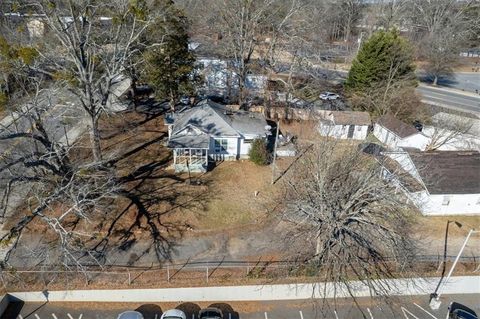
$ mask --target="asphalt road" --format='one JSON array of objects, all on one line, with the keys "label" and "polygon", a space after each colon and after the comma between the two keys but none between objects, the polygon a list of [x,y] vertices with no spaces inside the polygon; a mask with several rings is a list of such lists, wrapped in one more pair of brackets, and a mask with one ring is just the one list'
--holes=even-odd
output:
[{"label": "asphalt road", "polygon": [[[439,86],[451,88],[468,92],[475,92],[475,90],[480,90],[480,72],[471,72],[467,73],[454,73],[452,76],[439,78],[438,83]],[[427,77],[421,74],[419,76],[420,81],[430,84],[432,83],[432,79]]]},{"label": "asphalt road", "polygon": [[162,304],[112,303],[40,303],[12,304],[2,318],[10,319],[116,319],[119,313],[128,310],[136,310],[142,313],[146,319],[160,319],[162,312],[172,308],[181,309],[187,314],[187,318],[197,319],[196,315],[201,308],[212,306],[222,309],[225,319],[319,319],[323,318],[334,319],[358,319],[362,318],[373,319],[446,319],[448,305],[453,301],[460,302],[480,314],[480,286],[478,295],[446,295],[442,297],[442,304],[439,310],[432,310],[429,306],[429,296],[393,297],[388,302],[366,298],[357,298],[358,306],[350,299],[337,300],[336,305],[331,301],[327,304],[319,300],[252,302],[245,302],[177,303]]},{"label": "asphalt road", "polygon": [[438,88],[423,86],[417,87],[417,92],[421,94],[422,100],[426,103],[430,103],[434,105],[443,106],[449,108],[455,109],[461,111],[480,114],[480,95],[476,96],[473,94],[465,94],[454,92],[450,90],[443,90]]}]

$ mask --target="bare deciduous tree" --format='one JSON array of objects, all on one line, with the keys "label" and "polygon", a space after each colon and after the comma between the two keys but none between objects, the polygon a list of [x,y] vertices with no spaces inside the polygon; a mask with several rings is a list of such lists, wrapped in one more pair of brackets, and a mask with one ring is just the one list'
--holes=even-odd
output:
[{"label": "bare deciduous tree", "polygon": [[309,243],[310,251],[303,250],[302,256],[323,282],[333,282],[335,292],[346,291],[353,296],[351,281],[358,280],[370,287],[372,295],[385,296],[391,288],[387,279],[394,278],[410,269],[415,248],[409,233],[410,222],[409,207],[402,196],[396,191],[395,186],[382,179],[379,164],[352,148],[329,141],[324,141],[311,152],[306,154],[295,166],[286,181],[285,210],[283,218],[292,225],[292,235],[302,239],[302,243]]},{"label": "bare deciduous tree", "polygon": [[479,145],[473,145],[469,142],[477,140],[474,138],[468,138],[474,124],[474,120],[473,119],[460,116],[443,114],[443,116],[433,117],[431,125],[427,126],[423,129],[424,134],[428,136],[430,140],[425,150],[428,151],[433,151],[442,147],[446,147],[450,146],[455,149],[477,149]]},{"label": "bare deciduous tree", "polygon": [[107,111],[107,104],[112,94],[112,86],[123,78],[123,73],[135,53],[135,46],[140,36],[149,24],[149,18],[145,9],[142,5],[142,1],[137,2],[135,7],[130,1],[120,0],[100,3],[92,0],[72,1],[68,0],[55,4],[48,1],[34,1],[30,4],[33,9],[42,14],[51,34],[51,39],[39,51],[46,64],[51,71],[53,78],[66,80],[69,87],[78,97],[84,110],[90,119],[90,133],[93,157],[98,161],[102,159],[98,122],[101,115]]},{"label": "bare deciduous tree", "polygon": [[9,147],[2,155],[2,161],[0,165],[0,179],[3,192],[1,200],[2,218],[4,217],[10,200],[16,196],[28,197],[29,208],[25,208],[23,217],[18,211],[14,219],[20,218],[0,240],[5,243],[10,244],[3,262],[7,262],[25,230],[33,226],[40,220],[46,225],[49,231],[44,233],[44,237],[53,236],[52,240],[58,244],[58,255],[64,267],[75,267],[82,268],[81,258],[87,259],[91,262],[96,260],[91,251],[84,249],[84,234],[79,233],[74,226],[82,222],[93,222],[93,215],[98,214],[110,200],[117,196],[118,188],[114,171],[105,167],[98,167],[99,164],[84,163],[73,160],[70,153],[73,146],[67,143],[68,139],[62,138],[63,129],[52,128],[51,122],[47,124],[46,117],[51,121],[54,115],[52,111],[55,106],[51,102],[51,96],[56,91],[52,88],[43,91],[37,83],[37,88],[31,98],[31,102],[26,106],[17,110],[19,124],[0,128],[0,141],[9,142]]}]

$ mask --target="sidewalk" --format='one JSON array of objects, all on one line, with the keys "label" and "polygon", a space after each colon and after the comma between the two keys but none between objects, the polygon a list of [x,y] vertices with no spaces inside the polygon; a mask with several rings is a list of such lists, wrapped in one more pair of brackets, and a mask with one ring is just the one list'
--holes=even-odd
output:
[{"label": "sidewalk", "polygon": [[[307,284],[269,285],[235,286],[180,288],[100,290],[50,291],[46,293],[42,292],[17,292],[8,294],[25,302],[45,302],[48,294],[48,302],[176,302],[227,301],[257,301],[280,300],[295,300],[317,298],[334,298],[333,284],[329,283]],[[392,287],[389,294],[399,296],[426,295],[434,292],[440,278],[436,277],[425,279],[419,278],[388,280],[388,287]],[[480,294],[480,276],[465,276],[463,277],[452,277],[449,282],[444,285],[443,294]],[[357,297],[370,297],[369,287],[359,282],[354,282],[353,294]],[[344,289],[337,288],[336,298],[351,296]]]}]

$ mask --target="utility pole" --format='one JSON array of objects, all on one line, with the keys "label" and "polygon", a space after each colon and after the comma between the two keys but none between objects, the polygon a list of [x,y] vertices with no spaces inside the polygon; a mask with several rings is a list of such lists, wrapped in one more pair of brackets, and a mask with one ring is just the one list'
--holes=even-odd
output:
[{"label": "utility pole", "polygon": [[272,170],[272,180],[271,182],[272,186],[275,182],[276,174],[276,154],[278,141],[279,129],[279,121],[277,121],[277,125],[275,137],[274,149],[273,153]]},{"label": "utility pole", "polygon": [[480,231],[477,231],[473,229],[471,229],[468,234],[459,252],[456,257],[452,266],[447,276],[440,287],[438,289],[438,293],[435,293],[431,295],[430,304],[431,309],[436,310],[438,310],[441,304],[441,302],[440,297],[443,291],[443,289],[450,278],[458,261],[460,258],[468,242],[468,241],[473,233],[480,233]]}]

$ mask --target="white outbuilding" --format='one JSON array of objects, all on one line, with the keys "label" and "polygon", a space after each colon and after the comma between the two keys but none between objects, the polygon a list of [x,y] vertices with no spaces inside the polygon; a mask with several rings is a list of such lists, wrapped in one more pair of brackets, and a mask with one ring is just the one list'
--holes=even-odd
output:
[{"label": "white outbuilding", "polygon": [[371,119],[368,112],[346,111],[326,111],[321,117],[318,129],[320,135],[342,139],[363,140],[367,137],[370,125],[371,125]]},{"label": "white outbuilding", "polygon": [[393,152],[385,152],[384,155],[398,163],[398,167],[387,165],[388,161],[383,160],[384,168],[383,176],[398,184],[408,197],[419,209],[425,215],[433,216],[450,215],[480,215],[480,153],[475,151],[433,151],[423,152],[411,149],[401,150]]},{"label": "white outbuilding", "polygon": [[379,118],[375,123],[373,133],[377,139],[391,149],[395,149],[403,147],[416,148],[414,149],[425,150],[430,141],[430,139],[412,125],[407,124],[399,120],[392,115],[386,114]]}]

